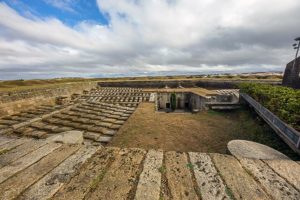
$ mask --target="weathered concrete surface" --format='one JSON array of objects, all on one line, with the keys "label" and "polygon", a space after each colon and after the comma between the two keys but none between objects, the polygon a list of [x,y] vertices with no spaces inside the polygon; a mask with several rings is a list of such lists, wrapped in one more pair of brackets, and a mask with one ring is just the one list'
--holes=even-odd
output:
[{"label": "weathered concrete surface", "polygon": [[25,156],[9,165],[5,166],[4,167],[0,169],[0,183],[4,182],[6,180],[10,177],[14,175],[16,173],[31,165],[50,153],[61,146],[60,144],[56,144],[52,143],[54,144],[48,144]]},{"label": "weathered concrete surface", "polygon": [[7,165],[12,162],[35,150],[46,144],[45,142],[36,140],[31,140],[33,141],[27,142],[15,148],[4,154],[0,155],[0,168],[1,168],[6,165]]},{"label": "weathered concrete surface", "polygon": [[82,144],[83,142],[83,132],[81,131],[69,131],[58,134],[48,138],[48,140],[53,142],[67,144]]},{"label": "weathered concrete surface", "polygon": [[254,176],[256,180],[260,182],[260,183],[274,199],[282,200],[286,199],[287,200],[296,200],[300,199],[300,192],[298,191],[290,184],[287,181],[277,174],[261,160],[257,160],[244,158],[239,158],[240,161],[243,166]]},{"label": "weathered concrete surface", "polygon": [[65,183],[69,181],[76,172],[81,165],[96,152],[97,148],[92,146],[88,147],[83,146],[81,149],[67,159],[41,179],[33,185],[25,192],[21,195],[19,199],[30,200],[48,199],[54,195],[62,186]]},{"label": "weathered concrete surface", "polygon": [[104,173],[109,167],[109,166],[119,151],[119,148],[112,148],[108,149],[102,148],[95,153],[91,159],[83,165],[79,172],[69,183],[65,185],[57,192],[53,198],[57,200],[59,199],[63,200],[68,199],[83,199],[91,190],[95,189],[97,183]]},{"label": "weathered concrete surface", "polygon": [[269,166],[277,173],[282,177],[286,179],[290,183],[299,191],[300,191],[300,165],[297,163],[293,161],[289,160],[264,160],[265,163]]},{"label": "weathered concrete surface", "polygon": [[[250,159],[219,154],[164,152],[156,150],[146,151],[142,149],[125,149],[98,147],[87,145],[71,145],[52,143],[48,144],[43,140],[26,142],[0,155],[0,160],[4,158],[3,166],[0,170],[0,199],[33,199],[37,200],[42,199],[145,199],[236,199],[299,199],[299,164],[290,160],[266,160]],[[10,142],[17,144],[19,139]],[[19,154],[16,150],[20,150]]]},{"label": "weathered concrete surface", "polygon": [[161,151],[149,150],[149,151],[146,156],[146,158],[144,162],[144,167],[142,172],[139,178],[139,184],[138,182],[137,190],[135,196],[135,200],[159,200],[160,196],[161,178],[161,170],[163,159],[163,152]]},{"label": "weathered concrete surface", "polygon": [[175,152],[171,151],[173,152],[169,152],[165,153],[165,157],[166,177],[168,181],[168,185],[171,193],[171,198],[174,199],[189,199],[193,200],[198,199],[198,197],[194,188],[191,171],[189,170],[193,167],[192,166],[188,161],[187,156],[185,153],[181,153]]},{"label": "weathered concrete surface", "polygon": [[263,191],[262,187],[256,183],[256,182],[243,168],[238,161],[233,157],[225,155],[219,154],[211,154],[213,161],[216,166],[216,167],[224,180],[228,188],[227,191],[228,194],[233,196],[238,199],[247,199],[251,200],[256,199],[270,199],[267,194]]},{"label": "weathered concrete surface", "polygon": [[[1,199],[11,199],[15,198],[22,192],[32,184],[38,180],[40,178],[45,175],[51,170],[59,164],[77,150],[78,150],[79,146],[77,145],[78,146],[72,145],[74,146],[63,146],[57,149],[43,158],[38,162],[32,165],[16,175],[10,179],[0,184],[0,192],[2,195]],[[11,188],[15,188],[12,191]]]},{"label": "weathered concrete surface", "polygon": [[103,176],[103,178],[94,191],[89,194],[86,198],[89,199],[112,199],[116,200],[125,199],[129,193],[136,183],[136,180],[138,176],[138,172],[142,161],[146,152],[140,149],[122,149],[117,156],[115,162],[113,162],[109,169]]},{"label": "weathered concrete surface", "polygon": [[230,199],[230,198],[226,192],[226,187],[223,181],[219,175],[211,160],[211,159],[208,154],[191,152],[189,154],[191,162],[193,166],[193,169],[197,184],[200,189],[201,196],[203,199],[212,200],[219,200]]},{"label": "weathered concrete surface", "polygon": [[240,157],[250,158],[261,159],[289,159],[288,157],[276,150],[272,148],[265,145],[250,141],[242,140],[233,140],[228,143],[228,149],[233,156]]},{"label": "weathered concrete surface", "polygon": [[0,149],[1,147],[1,146],[16,139],[17,138],[0,137]]},{"label": "weathered concrete surface", "polygon": [[0,152],[4,151],[8,151],[16,147],[25,143],[26,142],[30,141],[30,139],[24,138],[19,138],[21,139],[17,139],[16,141],[6,143],[0,146]]}]

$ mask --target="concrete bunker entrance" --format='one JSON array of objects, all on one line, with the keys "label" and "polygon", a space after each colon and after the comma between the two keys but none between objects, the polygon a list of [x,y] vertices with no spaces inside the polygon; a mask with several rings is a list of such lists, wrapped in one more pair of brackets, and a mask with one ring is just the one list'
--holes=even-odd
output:
[{"label": "concrete bunker entrance", "polygon": [[157,97],[156,102],[157,111],[163,111],[168,112],[173,111],[178,112],[182,111],[187,112],[193,112],[194,110],[198,110],[198,111],[207,109],[205,107],[206,98],[194,94],[189,92],[159,92],[161,93],[157,93]]}]

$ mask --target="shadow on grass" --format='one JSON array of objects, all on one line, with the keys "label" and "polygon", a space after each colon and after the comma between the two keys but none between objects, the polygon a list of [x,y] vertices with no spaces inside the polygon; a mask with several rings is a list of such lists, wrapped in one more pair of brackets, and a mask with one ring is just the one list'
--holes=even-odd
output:
[{"label": "shadow on grass", "polygon": [[[300,161],[300,156],[291,149],[276,133],[262,118],[260,118],[254,110],[246,106],[240,109],[232,111],[209,111],[208,113],[212,115],[216,115],[225,116],[229,114],[238,115],[240,118],[240,123],[239,127],[235,127],[236,138],[253,141],[259,143],[266,145],[279,151],[291,158],[293,160]],[[246,135],[241,133],[245,131],[245,129],[251,129],[251,134]],[[252,123],[255,122],[255,124]]]}]

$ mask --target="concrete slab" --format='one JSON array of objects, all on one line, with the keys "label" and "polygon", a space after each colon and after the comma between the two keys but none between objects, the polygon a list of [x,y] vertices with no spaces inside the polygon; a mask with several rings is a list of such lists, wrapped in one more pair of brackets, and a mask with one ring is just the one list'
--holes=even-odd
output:
[{"label": "concrete slab", "polygon": [[167,178],[168,182],[168,186],[170,190],[171,196],[172,197],[167,197],[165,198],[178,199],[189,199],[194,200],[198,199],[197,193],[194,189],[194,187],[192,177],[190,170],[192,166],[188,163],[187,155],[184,153],[180,153],[172,151],[165,153],[165,177]]},{"label": "concrete slab", "polygon": [[24,138],[20,138],[15,140],[14,140],[10,142],[4,144],[0,146],[0,152],[8,151],[18,146],[30,141],[30,139]]},{"label": "concrete slab", "polygon": [[226,186],[221,178],[218,173],[211,159],[208,154],[202,153],[198,153],[190,152],[189,155],[191,162],[193,166],[193,169],[197,184],[200,190],[201,196],[203,199],[212,200],[217,200],[230,199],[230,197],[226,192]]},{"label": "concrete slab", "polygon": [[[46,156],[36,163],[27,168],[9,179],[1,184],[0,185],[0,192],[3,199],[15,199],[22,192],[31,185],[45,175],[64,160],[65,159],[77,150],[78,150],[79,146],[72,146],[64,145]],[[11,188],[15,188],[12,191]]]},{"label": "concrete slab", "polygon": [[260,159],[289,159],[287,156],[276,150],[272,148],[265,145],[250,141],[242,140],[233,140],[228,143],[227,147],[231,154],[237,157],[251,158]]},{"label": "concrete slab", "polygon": [[291,160],[264,160],[265,163],[270,167],[277,173],[282,177],[284,178],[295,187],[300,191],[300,165],[297,163]]},{"label": "concrete slab", "polygon": [[215,165],[224,181],[227,186],[227,194],[231,195],[238,199],[248,200],[259,199],[270,199],[268,195],[264,191],[260,185],[258,185],[254,178],[249,175],[243,168],[240,164],[238,160],[231,156],[219,154],[210,154]]},{"label": "concrete slab", "polygon": [[115,158],[119,151],[119,148],[100,148],[93,156],[88,162],[84,163],[78,174],[73,178],[72,178],[70,182],[63,186],[55,195],[52,199],[60,200],[73,199],[82,199],[92,190],[97,186],[96,184],[103,175],[107,170],[107,169],[111,163]]},{"label": "concrete slab", "polygon": [[40,148],[29,154],[28,154],[20,159],[15,161],[9,165],[5,166],[4,167],[0,169],[0,183],[4,182],[6,180],[18,172],[22,170],[36,162],[53,151],[61,146],[61,144],[57,144],[53,143],[52,144],[48,144]]},{"label": "concrete slab", "polygon": [[32,140],[29,142],[27,142],[15,148],[4,154],[0,155],[0,168],[1,168],[8,164],[13,162],[14,161],[19,159],[25,155],[37,149],[46,144],[44,141],[38,140]]},{"label": "concrete slab", "polygon": [[52,141],[52,142],[68,144],[82,144],[83,142],[83,131],[68,131],[60,134],[57,134],[48,138],[47,140],[50,142]]},{"label": "concrete slab", "polygon": [[83,146],[74,154],[68,158],[45,176],[33,185],[20,196],[17,199],[28,200],[49,199],[67,182],[75,175],[75,173],[80,166],[96,152],[97,148],[92,146]]},{"label": "concrete slab", "polygon": [[106,136],[101,136],[95,141],[103,143],[107,143],[111,141],[112,137]]},{"label": "concrete slab", "polygon": [[255,178],[265,189],[272,198],[277,200],[281,200],[285,199],[288,200],[295,199],[300,199],[300,192],[298,191],[290,184],[284,179],[276,173],[269,167],[263,162],[260,160],[254,159],[242,158],[240,157],[239,159],[241,163]]},{"label": "concrete slab", "polygon": [[140,165],[146,153],[145,150],[131,148],[133,149],[122,149],[116,157],[116,160],[112,164],[106,173],[101,181],[97,186],[94,191],[87,196],[86,195],[86,199],[109,199],[120,200],[126,199],[130,191],[134,186],[137,178],[139,174]]},{"label": "concrete slab", "polygon": [[100,136],[100,134],[99,133],[89,132],[84,132],[83,135],[84,138],[87,139],[88,139],[96,141]]},{"label": "concrete slab", "polygon": [[161,151],[149,150],[145,158],[143,170],[139,178],[139,182],[137,188],[135,196],[135,200],[159,200],[160,196],[161,178],[161,173],[159,169],[162,167],[163,157],[163,152]]}]

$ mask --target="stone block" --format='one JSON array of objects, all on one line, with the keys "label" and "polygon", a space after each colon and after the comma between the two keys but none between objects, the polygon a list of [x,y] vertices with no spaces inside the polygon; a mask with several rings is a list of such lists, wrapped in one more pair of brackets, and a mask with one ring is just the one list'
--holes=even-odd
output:
[{"label": "stone block", "polygon": [[49,137],[47,140],[52,142],[68,144],[82,144],[83,142],[83,132],[81,131],[68,131]]}]

